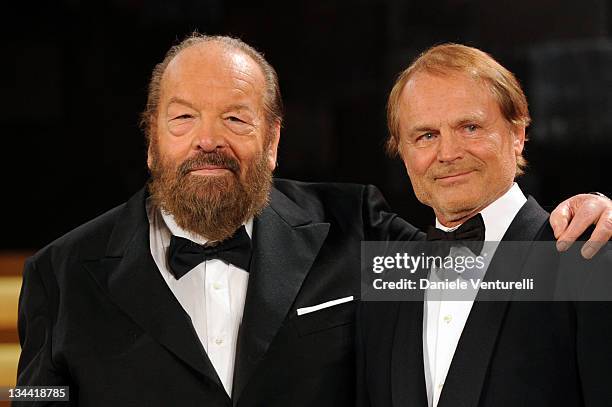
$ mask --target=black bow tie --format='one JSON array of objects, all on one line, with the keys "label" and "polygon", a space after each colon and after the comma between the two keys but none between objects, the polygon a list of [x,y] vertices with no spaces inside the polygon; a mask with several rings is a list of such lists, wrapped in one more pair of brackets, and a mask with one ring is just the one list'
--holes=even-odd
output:
[{"label": "black bow tie", "polygon": [[[464,223],[456,230],[448,232],[429,226],[427,232],[427,241],[453,242],[454,246],[456,242],[461,242],[460,245],[465,246],[471,250],[474,254],[479,255],[484,244],[485,232],[485,227],[482,215],[478,214]],[[445,252],[448,253],[449,246]]]},{"label": "black bow tie", "polygon": [[171,271],[177,280],[202,262],[212,259],[219,259],[245,270],[248,272],[250,263],[252,246],[251,241],[243,224],[232,237],[214,246],[203,246],[184,238],[172,235],[168,252],[168,263]]}]

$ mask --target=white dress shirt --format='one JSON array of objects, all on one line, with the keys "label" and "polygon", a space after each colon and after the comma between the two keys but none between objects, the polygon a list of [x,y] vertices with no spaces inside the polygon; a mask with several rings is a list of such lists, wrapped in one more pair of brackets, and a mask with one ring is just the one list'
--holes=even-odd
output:
[{"label": "white dress shirt", "polygon": [[[436,407],[458,343],[466,322],[469,316],[477,290],[470,292],[469,300],[462,301],[452,300],[444,300],[444,294],[439,291],[426,290],[425,297],[423,320],[423,343],[424,365],[428,402],[429,407]],[[485,242],[499,242],[502,238],[518,212],[525,203],[527,199],[515,182],[507,192],[480,212],[485,225]],[[497,246],[485,243],[483,251],[485,266],[481,277],[483,278]],[[451,256],[461,254],[462,250],[469,250],[464,247],[460,248],[452,247],[450,252]],[[444,227],[436,218],[436,227],[445,231],[450,231],[459,227],[450,228]],[[435,271],[430,273],[430,278],[436,278]]]},{"label": "white dress shirt", "polygon": [[[236,348],[238,332],[242,319],[249,274],[245,270],[217,259],[205,261],[177,280],[169,270],[167,259],[167,251],[170,244],[171,235],[186,238],[200,244],[204,244],[208,241],[183,229],[176,224],[172,215],[156,208],[147,200],[147,211],[150,227],[150,247],[153,258],[161,274],[168,286],[190,318],[200,341],[217,373],[228,395],[231,395]],[[245,225],[246,231],[251,239],[253,222],[251,218]]]}]

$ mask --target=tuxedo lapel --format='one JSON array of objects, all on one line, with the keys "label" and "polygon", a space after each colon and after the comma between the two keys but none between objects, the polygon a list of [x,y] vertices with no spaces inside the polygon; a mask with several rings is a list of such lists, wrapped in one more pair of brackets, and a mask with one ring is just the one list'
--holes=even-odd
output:
[{"label": "tuxedo lapel", "polygon": [[188,366],[216,385],[224,392],[223,387],[197,336],[190,319],[163,279],[151,255],[149,241],[149,224],[145,209],[146,191],[143,189],[126,204],[113,232],[104,258],[84,262],[85,267],[110,298],[146,332]]},{"label": "tuxedo lapel", "polygon": [[428,407],[424,371],[423,340],[423,301],[400,302],[398,306],[398,313],[393,344],[391,360],[391,384],[392,406],[397,407]]},{"label": "tuxedo lapel", "polygon": [[[477,406],[490,362],[512,293],[508,292],[501,299],[498,293],[496,301],[486,301],[487,293],[481,289],[474,303],[459,341],[438,403],[438,407],[468,407]],[[499,245],[485,275],[485,281],[520,281],[525,261],[531,248],[531,244],[517,244],[511,242],[533,242],[548,219],[548,214],[547,214],[531,196],[518,213],[502,239],[506,244]]]},{"label": "tuxedo lapel", "polygon": [[242,323],[239,334],[234,373],[233,400],[235,406],[258,365],[265,355],[271,342],[280,328],[296,298],[302,284],[316,257],[329,231],[329,223],[313,223],[307,213],[278,190],[271,190],[271,202],[254,221],[254,241],[252,261]]}]

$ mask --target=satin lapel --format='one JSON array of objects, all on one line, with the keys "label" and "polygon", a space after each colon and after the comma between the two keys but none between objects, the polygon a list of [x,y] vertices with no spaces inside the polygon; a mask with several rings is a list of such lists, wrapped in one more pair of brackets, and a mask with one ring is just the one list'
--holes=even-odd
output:
[{"label": "satin lapel", "polygon": [[[399,302],[398,312],[393,343],[391,362],[391,391],[392,403],[394,407],[428,407],[424,371],[423,342],[423,301]],[[424,291],[420,290],[421,299],[424,299]]]},{"label": "satin lapel", "polygon": [[[487,293],[479,291],[459,341],[438,403],[438,407],[470,407],[477,406],[493,352],[512,294],[507,292],[498,302],[485,301]],[[520,281],[524,263],[532,246],[530,243],[520,244],[511,243],[506,245],[502,244],[498,247],[485,276],[485,281]],[[531,196],[518,213],[503,238],[501,242],[533,242],[548,219],[548,215]]]},{"label": "satin lapel", "polygon": [[146,332],[188,366],[214,383],[224,392],[223,387],[199,340],[189,317],[163,279],[150,253],[149,236],[149,226],[145,209],[146,194],[143,190],[129,201],[118,221],[110,241],[105,258],[84,262],[85,267],[110,298]]},{"label": "satin lapel", "polygon": [[277,190],[273,189],[271,195],[271,203],[255,221],[254,228],[254,248],[243,318],[239,334],[234,374],[233,399],[235,406],[259,363],[264,357],[273,339],[287,316],[305,278],[321,248],[329,230],[329,223],[313,223],[302,209]]}]

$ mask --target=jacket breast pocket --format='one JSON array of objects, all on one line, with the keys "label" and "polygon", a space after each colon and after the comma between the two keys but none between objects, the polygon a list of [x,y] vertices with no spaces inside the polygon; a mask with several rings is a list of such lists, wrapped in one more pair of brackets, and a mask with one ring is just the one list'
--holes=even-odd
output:
[{"label": "jacket breast pocket", "polygon": [[325,308],[302,315],[298,315],[293,318],[293,322],[297,330],[299,336],[305,336],[329,329],[354,323],[356,305],[356,301],[352,301],[343,303]]}]

